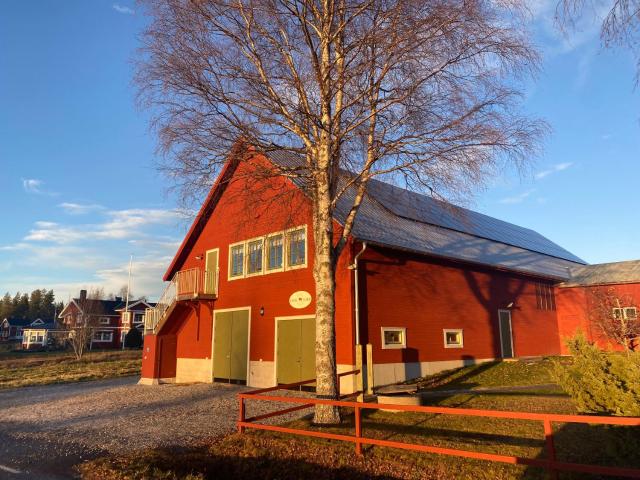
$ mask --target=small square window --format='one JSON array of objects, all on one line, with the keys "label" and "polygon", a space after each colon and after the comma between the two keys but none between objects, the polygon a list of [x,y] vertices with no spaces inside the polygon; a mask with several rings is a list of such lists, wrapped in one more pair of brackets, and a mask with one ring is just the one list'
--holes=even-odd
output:
[{"label": "small square window", "polygon": [[463,329],[443,329],[444,340],[444,344],[445,348],[463,348]]},{"label": "small square window", "polygon": [[110,319],[107,317],[100,317],[99,322],[100,320],[100,324],[108,324],[110,323]]},{"label": "small square window", "polygon": [[625,318],[628,319],[636,319],[637,317],[637,311],[635,307],[627,307],[623,310],[625,310]]},{"label": "small square window", "polygon": [[401,349],[406,348],[406,328],[392,327],[381,327],[382,345],[382,349]]}]

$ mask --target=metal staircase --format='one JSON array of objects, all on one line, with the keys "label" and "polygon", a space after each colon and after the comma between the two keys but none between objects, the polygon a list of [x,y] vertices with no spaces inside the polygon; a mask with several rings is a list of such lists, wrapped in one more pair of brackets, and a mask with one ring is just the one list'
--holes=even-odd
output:
[{"label": "metal staircase", "polygon": [[178,271],[166,287],[159,299],[155,307],[146,309],[144,318],[145,324],[145,334],[157,334],[175,308],[178,303],[182,301],[211,300],[217,298],[218,288],[218,281],[219,271],[201,270],[199,267],[186,270]]}]

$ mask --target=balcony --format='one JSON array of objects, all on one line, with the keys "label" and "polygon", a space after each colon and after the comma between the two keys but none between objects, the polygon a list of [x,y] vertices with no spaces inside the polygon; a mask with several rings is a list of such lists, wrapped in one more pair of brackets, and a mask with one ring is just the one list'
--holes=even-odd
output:
[{"label": "balcony", "polygon": [[217,299],[218,283],[219,271],[202,270],[198,268],[194,268],[177,272],[167,286],[154,308],[145,309],[145,332],[156,334],[160,329],[175,307],[178,302],[186,301],[209,300]]}]

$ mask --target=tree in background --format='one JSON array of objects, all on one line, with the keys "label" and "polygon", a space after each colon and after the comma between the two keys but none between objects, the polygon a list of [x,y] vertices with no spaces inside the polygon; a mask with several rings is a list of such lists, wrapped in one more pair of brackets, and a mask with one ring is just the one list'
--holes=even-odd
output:
[{"label": "tree in background", "polygon": [[104,297],[104,291],[101,287],[89,291],[86,297],[78,299],[78,306],[81,311],[81,316],[76,317],[75,325],[67,325],[70,331],[68,337],[68,341],[74,352],[76,359],[80,360],[90,345],[95,329],[99,324],[99,317],[105,313],[103,305],[101,301]]},{"label": "tree in background", "polygon": [[632,296],[627,294],[620,294],[613,288],[592,288],[587,291],[587,311],[589,320],[603,336],[613,341],[628,351],[635,351],[638,346],[638,339],[640,335],[640,321],[636,302]]},{"label": "tree in background", "polygon": [[142,348],[144,340],[141,332],[137,327],[132,327],[125,336],[124,343],[124,348]]},{"label": "tree in background", "polygon": [[33,320],[40,318],[46,321],[55,321],[56,314],[61,312],[64,306],[62,302],[55,303],[55,296],[53,290],[37,289],[28,294],[17,293],[13,298],[8,292],[0,299],[0,319],[8,318],[12,317]]},{"label": "tree in background", "polygon": [[556,16],[559,24],[564,28],[575,30],[579,20],[586,16],[592,16],[598,21],[602,19],[600,34],[601,41],[606,48],[617,46],[628,48],[635,57],[637,67],[636,82],[640,82],[640,0],[616,0],[598,1],[576,0],[560,0],[556,10]]},{"label": "tree in background", "polygon": [[[522,168],[530,158],[547,125],[524,116],[520,111],[521,81],[536,71],[539,57],[529,38],[524,3],[474,0],[464,2],[404,0],[212,0],[208,1],[146,0],[151,20],[143,37],[144,44],[137,75],[141,99],[154,112],[161,150],[168,155],[162,169],[170,176],[186,201],[200,200],[227,159],[230,151],[245,152],[248,147],[267,154],[276,148],[300,157],[300,165],[275,165],[256,171],[256,178],[275,175],[296,179],[310,199],[313,214],[315,299],[316,303],[316,390],[319,397],[336,399],[338,395],[334,321],[335,265],[347,242],[370,178],[380,176],[437,197],[464,200],[490,177],[508,167]],[[339,410],[323,404],[315,409],[315,423],[339,423]],[[345,214],[341,231],[334,231],[333,219],[339,203]],[[245,148],[233,148],[242,138]]]}]

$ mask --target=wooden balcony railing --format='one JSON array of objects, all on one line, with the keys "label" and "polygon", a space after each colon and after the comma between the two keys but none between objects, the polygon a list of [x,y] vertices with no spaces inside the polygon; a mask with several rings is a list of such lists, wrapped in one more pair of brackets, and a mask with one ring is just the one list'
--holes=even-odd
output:
[{"label": "wooden balcony railing", "polygon": [[178,301],[204,298],[211,299],[217,297],[218,283],[218,271],[204,270],[196,268],[186,270],[178,271],[167,285],[154,308],[145,309],[145,332],[151,332],[156,333],[164,322]]}]

